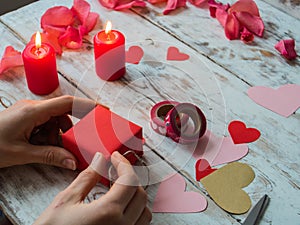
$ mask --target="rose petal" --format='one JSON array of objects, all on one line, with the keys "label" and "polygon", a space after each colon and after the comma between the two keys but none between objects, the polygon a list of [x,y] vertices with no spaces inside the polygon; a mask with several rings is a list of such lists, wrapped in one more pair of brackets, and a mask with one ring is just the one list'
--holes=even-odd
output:
[{"label": "rose petal", "polygon": [[282,40],[280,41],[275,45],[275,49],[279,51],[284,57],[290,60],[295,59],[297,56],[297,54],[295,50],[295,43],[294,39],[288,39],[286,40]]},{"label": "rose petal", "polygon": [[226,37],[230,40],[238,39],[240,35],[240,24],[235,15],[233,14],[229,14],[226,21],[225,26],[225,33]]},{"label": "rose petal", "polygon": [[90,8],[91,8],[89,3],[84,0],[74,0],[74,1],[73,5],[71,9],[73,13],[74,13],[81,23],[81,24],[85,24],[85,22],[88,17],[90,12]]},{"label": "rose petal", "polygon": [[[57,54],[60,55],[62,54],[62,48],[58,41],[58,37],[57,36],[50,33],[43,32],[45,33],[41,33],[41,37],[42,43],[46,43],[52,46]],[[31,37],[30,43],[35,43],[35,38],[36,34],[33,34]]]},{"label": "rose petal", "polygon": [[102,6],[103,6],[110,9],[114,9],[117,5],[119,1],[120,0],[98,0]]},{"label": "rose petal", "polygon": [[242,33],[241,31],[241,35],[240,39],[245,43],[250,43],[254,40],[254,36],[252,32],[251,34],[250,30],[249,32],[246,27],[244,27]]},{"label": "rose petal", "polygon": [[249,31],[258,36],[261,37],[263,36],[264,28],[264,24],[261,18],[258,16],[251,15],[250,13],[246,12],[236,12],[235,15],[241,24],[246,27]]},{"label": "rose petal", "polygon": [[165,2],[168,0],[148,0],[149,3],[153,4],[162,3],[160,2]]},{"label": "rose petal", "polygon": [[167,5],[163,12],[164,15],[166,15],[170,13],[172,11],[179,7],[185,7],[186,5],[186,0],[168,0]]},{"label": "rose petal", "polygon": [[228,14],[226,10],[219,8],[221,9],[216,9],[216,11],[215,15],[217,19],[224,28],[227,20]]},{"label": "rose petal", "polygon": [[14,67],[23,65],[23,62],[21,52],[17,51],[11,46],[7,46],[5,50],[2,58],[0,62],[0,74],[1,74],[9,69]]},{"label": "rose petal", "polygon": [[73,12],[69,9],[67,7],[61,6],[57,6],[49,9],[44,13],[41,19],[41,26],[43,29],[46,25],[60,27],[66,27],[72,24],[74,19],[73,16]]},{"label": "rose petal", "polygon": [[205,4],[206,2],[207,4],[208,0],[188,0],[190,3],[198,7],[204,6]]},{"label": "rose petal", "polygon": [[121,4],[119,3],[117,7],[115,7],[115,10],[119,11],[118,10],[128,9],[132,7],[145,7],[146,5],[145,1],[137,0],[133,1],[127,3]]},{"label": "rose petal", "polygon": [[216,10],[219,9],[226,11],[229,9],[230,5],[228,4],[225,5],[221,3],[217,2],[214,0],[209,0],[208,2],[209,6],[210,16],[214,18],[216,18]]},{"label": "rose petal", "polygon": [[78,28],[79,31],[81,36],[83,36],[87,34],[92,30],[93,30],[95,26],[97,23],[98,17],[99,19],[99,14],[92,12],[91,12],[86,20],[84,25],[80,25]]},{"label": "rose petal", "polygon": [[71,49],[77,49],[81,47],[82,45],[82,37],[80,34],[79,30],[73,27],[69,26],[64,34],[59,38],[59,42],[61,45]]},{"label": "rose petal", "polygon": [[253,0],[240,0],[238,1],[232,5],[228,11],[230,12],[228,13],[237,12],[247,12],[251,14],[252,15],[260,17],[259,16],[259,10],[256,4]]},{"label": "rose petal", "polygon": [[44,30],[45,33],[48,33],[54,36],[59,37],[63,34],[64,34],[66,30],[67,29],[62,27],[58,27],[47,25],[45,25],[43,30]]}]

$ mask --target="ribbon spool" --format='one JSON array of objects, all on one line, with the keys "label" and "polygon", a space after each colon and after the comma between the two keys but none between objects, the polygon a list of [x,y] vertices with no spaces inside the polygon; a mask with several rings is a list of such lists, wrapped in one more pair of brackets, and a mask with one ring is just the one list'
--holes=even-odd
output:
[{"label": "ribbon spool", "polygon": [[[185,144],[193,143],[199,140],[204,134],[206,130],[206,120],[205,116],[201,110],[196,106],[192,104],[188,103],[180,103],[175,106],[168,112],[164,122],[166,130],[166,135],[171,138],[176,142],[180,143]],[[178,118],[188,118],[184,127],[178,126]]]},{"label": "ribbon spool", "polygon": [[[179,104],[179,102],[174,101],[170,101],[166,100],[168,101],[163,101],[158,103],[153,106],[150,112],[151,122],[150,124],[152,129],[156,132],[160,134],[165,136],[167,134],[165,126],[165,118],[170,110],[172,110],[175,106]],[[179,127],[184,126],[187,121],[188,121],[188,117],[186,116],[182,117],[184,118],[177,118],[177,124]]]}]

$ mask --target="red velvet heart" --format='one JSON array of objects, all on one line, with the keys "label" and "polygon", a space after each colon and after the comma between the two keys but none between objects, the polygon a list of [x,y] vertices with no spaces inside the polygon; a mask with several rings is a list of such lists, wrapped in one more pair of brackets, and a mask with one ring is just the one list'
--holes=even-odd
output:
[{"label": "red velvet heart", "polygon": [[248,143],[256,141],[260,136],[260,131],[254,128],[246,128],[246,126],[243,122],[239,121],[233,121],[229,123],[228,130],[231,136],[234,143],[237,144]]},{"label": "red velvet heart", "polygon": [[138,46],[131,46],[128,50],[127,52],[126,50],[126,62],[129,63],[135,64],[139,64],[139,63],[142,58],[144,54],[144,52],[142,48]]},{"label": "red velvet heart", "polygon": [[168,49],[167,56],[167,60],[171,60],[182,61],[187,60],[189,59],[189,55],[184,53],[182,53],[177,49],[179,48],[173,47],[169,47]]},{"label": "red velvet heart", "polygon": [[211,168],[211,167],[207,160],[203,159],[199,159],[196,163],[195,165],[196,175],[196,180],[199,181],[203,178],[215,171],[218,169]]}]

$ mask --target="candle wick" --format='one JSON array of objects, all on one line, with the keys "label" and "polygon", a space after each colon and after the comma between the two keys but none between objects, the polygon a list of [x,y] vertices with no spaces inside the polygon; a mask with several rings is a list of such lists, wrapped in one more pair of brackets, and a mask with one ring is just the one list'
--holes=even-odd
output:
[{"label": "candle wick", "polygon": [[110,42],[111,38],[111,34],[110,36],[111,32],[110,31],[107,35],[107,40],[109,40]]}]

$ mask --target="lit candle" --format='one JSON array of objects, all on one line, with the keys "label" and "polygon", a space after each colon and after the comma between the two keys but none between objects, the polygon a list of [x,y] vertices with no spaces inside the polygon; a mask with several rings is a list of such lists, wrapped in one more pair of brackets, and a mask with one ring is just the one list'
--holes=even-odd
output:
[{"label": "lit candle", "polygon": [[125,66],[125,39],[124,35],[120,32],[116,30],[112,30],[112,25],[109,20],[106,25],[105,29],[96,34],[94,38],[94,51],[96,72],[98,76],[102,79],[107,81],[111,81],[119,79],[124,75],[126,71]]},{"label": "lit candle", "polygon": [[35,43],[29,43],[26,47],[22,54],[26,76],[27,83],[28,87],[34,94],[43,95],[49,94],[57,88],[59,84],[56,66],[56,59],[55,52],[53,47],[41,41],[41,36],[38,31],[35,38]]}]

